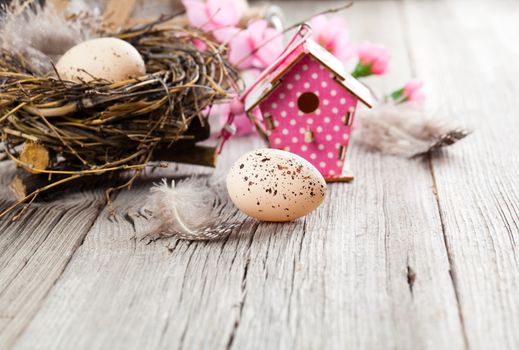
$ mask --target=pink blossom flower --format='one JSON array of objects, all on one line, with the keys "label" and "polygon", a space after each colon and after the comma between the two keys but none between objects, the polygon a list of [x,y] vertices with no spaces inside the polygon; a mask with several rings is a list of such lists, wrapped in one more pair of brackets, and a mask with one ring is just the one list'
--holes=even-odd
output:
[{"label": "pink blossom flower", "polygon": [[230,63],[237,65],[239,69],[254,68],[263,69],[270,65],[278,56],[282,51],[283,47],[282,38],[277,30],[268,26],[267,20],[259,20],[249,24],[247,28],[233,37],[229,44],[230,50],[229,57]]},{"label": "pink blossom flower", "polygon": [[371,75],[381,75],[387,72],[390,55],[389,51],[385,45],[368,42],[358,45],[357,50],[359,61],[355,69],[352,74],[355,77],[363,77]]},{"label": "pink blossom flower", "polygon": [[416,104],[423,105],[425,101],[425,96],[422,90],[423,82],[414,78],[413,80],[409,81],[405,86],[397,90],[386,96],[385,101],[392,100],[396,103],[401,103],[408,102]]},{"label": "pink blossom flower", "polygon": [[349,38],[349,33],[346,22],[343,18],[337,17],[328,18],[324,15],[320,15],[313,18],[310,23],[313,31],[312,38],[318,43],[339,59],[339,60],[344,61],[348,60],[353,54],[353,47],[350,43]]},{"label": "pink blossom flower", "polygon": [[404,95],[406,99],[406,101],[415,102],[422,104],[424,103],[425,99],[425,94],[424,94],[422,89],[423,85],[423,81],[415,79],[414,79],[410,81],[404,86],[403,96]]},{"label": "pink blossom flower", "polygon": [[183,5],[185,6],[188,19],[191,26],[196,27],[208,32],[212,32],[214,36],[218,41],[223,42],[228,40],[238,31],[234,27],[239,23],[242,13],[242,7],[239,1],[231,0],[182,0]]}]

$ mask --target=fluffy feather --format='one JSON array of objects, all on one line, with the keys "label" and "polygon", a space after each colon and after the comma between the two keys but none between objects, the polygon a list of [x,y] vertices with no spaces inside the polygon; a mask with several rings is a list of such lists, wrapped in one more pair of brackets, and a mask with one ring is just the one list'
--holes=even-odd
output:
[{"label": "fluffy feather", "polygon": [[447,119],[427,116],[421,108],[409,103],[400,104],[382,103],[381,104],[359,114],[360,126],[355,133],[356,140],[368,147],[385,153],[407,157],[411,157],[427,153],[456,142],[467,136],[469,132],[455,123]]},{"label": "fluffy feather", "polygon": [[12,4],[4,8],[3,14],[0,20],[0,45],[4,49],[21,54],[28,63],[34,73],[46,74],[52,71],[52,62],[54,62],[71,47],[92,37],[96,30],[93,18],[100,15],[95,14],[88,20],[81,16],[68,20],[50,5],[42,7],[36,2],[30,1],[14,0]]},{"label": "fluffy feather", "polygon": [[181,239],[194,240],[212,240],[222,238],[230,234],[238,224],[221,222],[220,211],[226,202],[220,200],[217,193],[204,179],[196,178],[189,178],[176,184],[173,180],[170,186],[166,179],[152,187],[146,208],[151,211],[157,227],[153,234],[163,237],[169,237],[174,236]]}]

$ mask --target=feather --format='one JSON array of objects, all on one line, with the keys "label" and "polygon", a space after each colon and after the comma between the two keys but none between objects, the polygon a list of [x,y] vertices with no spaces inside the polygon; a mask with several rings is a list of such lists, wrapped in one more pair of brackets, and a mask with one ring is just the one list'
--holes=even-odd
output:
[{"label": "feather", "polygon": [[399,104],[387,103],[381,103],[370,110],[366,110],[359,114],[360,126],[357,130],[355,136],[358,142],[368,147],[385,153],[407,157],[413,157],[431,152],[445,146],[450,145],[466,137],[470,132],[449,119],[428,116],[421,107],[408,103]]},{"label": "feather", "polygon": [[192,177],[177,183],[173,180],[170,185],[165,178],[160,184],[155,184],[147,201],[146,208],[152,212],[152,218],[155,222],[155,227],[152,234],[162,237],[173,237],[190,240],[211,240],[223,238],[231,233],[239,224],[233,223],[221,222],[220,211],[227,203],[221,200],[214,188],[209,186],[204,179]]},{"label": "feather", "polygon": [[24,57],[33,72],[42,75],[53,71],[52,64],[71,47],[92,37],[96,32],[98,25],[93,17],[99,17],[99,13],[93,13],[87,16],[77,16],[73,19],[67,19],[56,11],[53,6],[49,5],[42,7],[38,2],[30,1],[14,0],[11,5],[5,7],[0,22],[0,44],[3,49],[18,53]]}]

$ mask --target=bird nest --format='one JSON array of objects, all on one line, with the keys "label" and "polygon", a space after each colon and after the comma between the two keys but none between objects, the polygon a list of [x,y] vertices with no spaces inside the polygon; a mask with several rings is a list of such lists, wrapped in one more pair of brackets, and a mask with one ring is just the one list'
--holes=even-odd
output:
[{"label": "bird nest", "polygon": [[[157,22],[107,35],[127,41],[139,51],[145,62],[147,75],[115,83],[94,77],[91,82],[74,82],[62,80],[56,72],[44,76],[37,74],[20,53],[1,50],[0,57],[0,130],[4,147],[3,158],[12,160],[22,169],[33,174],[43,174],[52,180],[47,185],[23,196],[10,210],[24,202],[33,200],[42,191],[85,176],[134,170],[128,185],[153,161],[176,161],[210,165],[214,150],[197,146],[197,142],[209,138],[208,110],[215,103],[229,98],[229,91],[236,89],[237,73],[225,60],[225,48],[200,31]],[[200,51],[198,43],[205,48]]]}]

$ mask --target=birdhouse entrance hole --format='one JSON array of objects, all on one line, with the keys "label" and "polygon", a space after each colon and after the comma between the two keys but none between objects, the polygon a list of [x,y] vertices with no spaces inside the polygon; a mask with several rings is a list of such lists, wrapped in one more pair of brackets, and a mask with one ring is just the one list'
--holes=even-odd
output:
[{"label": "birdhouse entrance hole", "polygon": [[315,93],[311,92],[306,92],[302,94],[301,94],[298,99],[298,108],[304,113],[311,113],[315,111],[319,106],[319,99],[317,95]]}]

